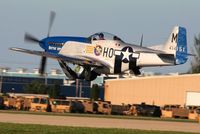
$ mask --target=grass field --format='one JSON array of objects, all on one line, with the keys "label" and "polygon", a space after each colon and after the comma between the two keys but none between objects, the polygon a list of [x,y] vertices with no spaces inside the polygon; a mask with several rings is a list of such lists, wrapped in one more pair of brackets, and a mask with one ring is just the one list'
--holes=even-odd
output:
[{"label": "grass field", "polygon": [[138,130],[120,129],[116,129],[98,128],[94,128],[76,127],[68,127],[56,126],[40,125],[22,124],[4,123],[0,123],[0,134],[196,134],[194,133],[173,132],[167,131],[169,132],[163,131],[154,131]]}]

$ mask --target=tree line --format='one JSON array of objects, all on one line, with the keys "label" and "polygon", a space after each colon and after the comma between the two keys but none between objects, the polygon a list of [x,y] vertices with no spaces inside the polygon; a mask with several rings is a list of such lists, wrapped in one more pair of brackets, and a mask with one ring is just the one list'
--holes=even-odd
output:
[{"label": "tree line", "polygon": [[200,73],[200,33],[197,35],[195,35],[194,40],[193,48],[192,49],[192,53],[196,55],[194,56],[192,61],[191,64],[191,70],[190,68],[189,73]]},{"label": "tree line", "polygon": [[[25,93],[36,94],[48,94],[50,98],[64,98],[66,97],[60,94],[61,90],[61,87],[59,83],[56,83],[52,85],[47,85],[40,81],[34,81],[29,84],[28,84],[24,87],[24,91]],[[93,84],[91,88],[89,88],[90,92],[90,99],[93,100],[97,100],[99,99],[100,89],[98,85],[97,84]]]}]

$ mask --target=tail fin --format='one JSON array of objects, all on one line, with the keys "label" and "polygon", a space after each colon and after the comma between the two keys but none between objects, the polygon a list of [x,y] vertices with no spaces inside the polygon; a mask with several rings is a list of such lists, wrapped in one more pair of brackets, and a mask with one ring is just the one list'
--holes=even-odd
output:
[{"label": "tail fin", "polygon": [[187,60],[187,55],[188,57],[187,50],[187,42],[186,33],[186,29],[183,27],[176,26],[172,31],[168,40],[165,44],[164,47],[164,51],[169,54],[174,54],[175,60],[175,64],[184,64]]}]

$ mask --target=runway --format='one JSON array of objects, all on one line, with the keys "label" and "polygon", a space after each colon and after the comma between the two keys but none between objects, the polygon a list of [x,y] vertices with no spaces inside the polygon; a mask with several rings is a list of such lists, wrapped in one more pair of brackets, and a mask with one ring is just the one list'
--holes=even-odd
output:
[{"label": "runway", "polygon": [[21,114],[0,113],[0,122],[13,123],[34,124],[54,125],[61,126],[73,126],[86,127],[107,128],[116,128],[133,129],[152,130],[171,131],[192,132],[200,132],[200,124],[196,123],[175,122],[161,121],[144,120],[124,119],[103,118],[87,117],[64,116],[48,115],[42,115],[22,114]]}]

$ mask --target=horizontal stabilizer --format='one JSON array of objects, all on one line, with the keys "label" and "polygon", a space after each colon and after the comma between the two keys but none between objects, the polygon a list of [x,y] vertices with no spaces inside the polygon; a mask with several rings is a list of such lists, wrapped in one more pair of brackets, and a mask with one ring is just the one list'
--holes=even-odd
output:
[{"label": "horizontal stabilizer", "polygon": [[158,55],[160,58],[161,59],[166,63],[170,63],[174,64],[175,61],[174,54],[158,54]]}]

